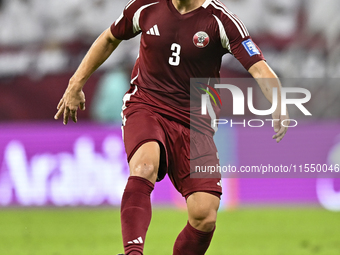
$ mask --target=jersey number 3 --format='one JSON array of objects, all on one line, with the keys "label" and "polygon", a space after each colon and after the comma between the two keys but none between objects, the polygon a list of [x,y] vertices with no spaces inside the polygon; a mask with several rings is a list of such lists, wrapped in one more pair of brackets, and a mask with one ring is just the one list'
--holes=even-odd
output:
[{"label": "jersey number 3", "polygon": [[169,57],[169,64],[173,66],[178,66],[180,62],[180,56],[181,46],[179,44],[175,43],[174,43],[171,45],[172,57]]}]

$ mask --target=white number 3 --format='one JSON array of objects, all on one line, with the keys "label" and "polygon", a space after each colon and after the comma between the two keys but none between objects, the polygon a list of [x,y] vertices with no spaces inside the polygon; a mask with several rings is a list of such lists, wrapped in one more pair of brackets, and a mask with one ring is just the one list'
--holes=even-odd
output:
[{"label": "white number 3", "polygon": [[181,46],[179,44],[175,43],[174,42],[171,46],[171,50],[173,51],[172,53],[172,57],[169,57],[169,64],[173,66],[178,66],[180,62],[180,56]]}]

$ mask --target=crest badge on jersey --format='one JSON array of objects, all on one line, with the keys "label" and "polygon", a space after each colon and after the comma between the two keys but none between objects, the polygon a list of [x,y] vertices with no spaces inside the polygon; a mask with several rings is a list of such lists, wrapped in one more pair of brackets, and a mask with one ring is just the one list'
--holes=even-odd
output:
[{"label": "crest badge on jersey", "polygon": [[210,39],[207,33],[202,31],[198,32],[194,35],[193,40],[194,45],[199,48],[203,48],[206,47],[209,43]]}]

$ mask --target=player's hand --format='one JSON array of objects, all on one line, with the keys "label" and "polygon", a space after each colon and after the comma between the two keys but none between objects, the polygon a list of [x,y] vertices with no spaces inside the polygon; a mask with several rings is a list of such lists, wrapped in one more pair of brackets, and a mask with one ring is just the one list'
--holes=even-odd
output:
[{"label": "player's hand", "polygon": [[[290,123],[289,118],[288,112],[287,110],[286,115],[281,115],[280,110],[279,111],[275,111],[272,115],[274,121],[273,122],[274,130],[276,134],[275,135],[274,134],[272,138],[276,140],[277,144],[278,143],[282,140],[286,133],[288,129],[289,123]],[[284,126],[281,124],[284,123]]]},{"label": "player's hand", "polygon": [[77,121],[77,114],[78,106],[81,110],[85,110],[85,95],[83,91],[74,89],[69,86],[66,90],[64,94],[57,107],[58,111],[54,117],[55,119],[59,119],[63,114],[63,122],[65,126],[68,122],[70,115],[75,124]]}]

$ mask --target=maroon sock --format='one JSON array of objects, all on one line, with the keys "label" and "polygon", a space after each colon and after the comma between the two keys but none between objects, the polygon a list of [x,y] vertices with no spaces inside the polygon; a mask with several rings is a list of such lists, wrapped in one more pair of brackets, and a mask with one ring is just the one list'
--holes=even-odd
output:
[{"label": "maroon sock", "polygon": [[215,229],[210,232],[206,232],[200,231],[191,226],[188,222],[184,229],[181,232],[178,236],[175,242],[173,250],[173,255],[204,255],[209,246]]},{"label": "maroon sock", "polygon": [[130,176],[127,183],[122,199],[121,208],[121,220],[123,241],[125,253],[127,255],[139,255],[143,254],[144,243],[146,235],[147,230],[151,220],[151,206],[150,195],[154,187],[152,183],[146,179],[139,177],[134,176]]}]

